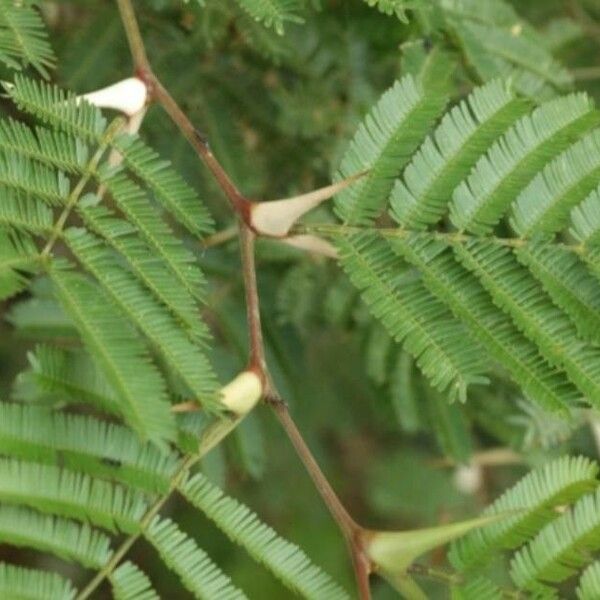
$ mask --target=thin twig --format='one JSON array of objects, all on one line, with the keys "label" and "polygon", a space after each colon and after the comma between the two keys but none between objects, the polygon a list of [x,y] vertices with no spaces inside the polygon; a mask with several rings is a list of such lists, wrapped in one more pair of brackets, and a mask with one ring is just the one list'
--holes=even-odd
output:
[{"label": "thin twig", "polygon": [[356,523],[347,511],[320,468],[292,418],[286,404],[278,397],[267,398],[279,421],[286,433],[324,502],[341,531],[348,545],[352,560],[360,599],[365,600],[370,599],[369,577],[371,570],[371,564],[364,551],[365,533],[364,529]]},{"label": "thin twig", "polygon": [[272,386],[268,373],[264,348],[256,272],[254,249],[254,234],[240,218],[239,227],[241,260],[246,298],[247,321],[248,325],[250,349],[249,358],[249,368],[254,369],[260,376],[266,389]]},{"label": "thin twig", "polygon": [[200,243],[202,247],[205,249],[211,248],[225,243],[237,237],[238,233],[238,227],[235,225],[233,225],[204,238]]},{"label": "thin twig", "polygon": [[365,531],[350,517],[323,474],[276,390],[268,370],[262,334],[254,252],[254,233],[249,225],[251,201],[241,193],[211,151],[206,139],[195,127],[152,71],[144,49],[144,45],[130,0],[117,0],[120,10],[138,76],[148,85],[152,99],[160,104],[195,150],[206,167],[210,170],[238,218],[242,267],[246,297],[250,347],[249,366],[262,378],[265,394],[279,419],[323,499],[342,531],[350,548],[361,600],[370,600],[369,579],[371,565],[362,548]]},{"label": "thin twig", "polygon": [[600,79],[600,66],[593,66],[591,67],[585,67],[572,69],[571,72],[575,80],[581,81],[592,80]]},{"label": "thin twig", "polygon": [[136,70],[150,71],[150,67],[142,37],[139,28],[133,7],[129,0],[122,1],[117,0],[119,10]]}]

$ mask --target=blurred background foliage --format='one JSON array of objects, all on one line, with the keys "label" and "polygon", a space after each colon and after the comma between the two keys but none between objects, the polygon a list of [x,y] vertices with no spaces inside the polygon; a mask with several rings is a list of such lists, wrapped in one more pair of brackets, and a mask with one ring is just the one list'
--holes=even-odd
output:
[{"label": "blurred background foliage", "polygon": [[[407,356],[373,320],[344,276],[331,260],[297,251],[276,241],[259,241],[259,282],[270,366],[298,424],[333,485],[358,521],[367,526],[398,529],[443,523],[474,514],[532,466],[566,450],[595,456],[594,415],[578,414],[567,424],[530,406],[500,374],[489,386],[472,389],[467,405],[452,404],[428,386]],[[285,22],[285,36],[252,19],[235,0],[144,0],[136,3],[149,54],[157,74],[208,139],[212,149],[242,191],[255,199],[286,197],[327,184],[354,129],[372,103],[401,74],[412,70],[417,76],[427,59],[440,65],[432,80],[448,78],[455,97],[461,97],[482,78],[450,31],[438,27],[427,11],[409,11],[420,1],[395,3],[409,8],[407,21],[380,12],[359,0],[302,0],[294,7],[302,22]],[[341,537],[269,410],[263,409],[252,415],[226,444],[211,453],[203,466],[210,476],[244,501],[339,580],[352,580]],[[41,3],[59,61],[52,79],[80,94],[109,84],[130,75],[130,60],[116,7],[110,0]],[[515,9],[574,76],[574,85],[600,100],[600,4],[595,0],[514,0]],[[214,363],[223,381],[243,368],[247,345],[242,283],[237,244],[234,240],[216,246],[194,248],[211,285],[206,317],[215,334]],[[27,355],[50,325],[67,328],[64,343],[69,345],[68,326],[56,307],[44,297],[43,287],[26,304],[1,306],[5,319],[0,325],[0,392],[5,398],[15,391],[15,375],[27,365]],[[285,594],[272,577],[234,549],[213,526],[180,503],[171,505],[180,522],[253,598],[283,598]],[[222,230],[234,225],[224,200],[185,142],[159,108],[151,108],[141,132],[200,192]],[[131,557],[148,573],[162,572],[156,556],[135,551]],[[158,593],[172,599],[170,574],[154,578]],[[394,593],[382,581],[374,586],[374,598],[394,598]],[[321,222],[332,219],[327,207],[310,217]],[[433,586],[427,591],[433,597],[443,597],[443,591]],[[508,4],[484,1],[495,10]],[[19,336],[10,333],[15,322],[21,326]]]}]

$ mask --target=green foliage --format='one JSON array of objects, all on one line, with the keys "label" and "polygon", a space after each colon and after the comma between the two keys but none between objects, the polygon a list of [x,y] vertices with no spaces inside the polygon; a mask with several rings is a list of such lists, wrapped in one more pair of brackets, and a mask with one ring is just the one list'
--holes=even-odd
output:
[{"label": "green foliage", "polygon": [[0,5],[0,61],[13,69],[19,69],[32,65],[44,78],[49,76],[48,69],[55,67],[55,56],[49,43],[47,33],[42,19],[38,11],[37,2],[30,0],[16,3],[12,0],[1,0]]},{"label": "green foliage", "polygon": [[530,473],[513,488],[507,491],[484,512],[485,515],[507,514],[507,519],[489,525],[468,535],[454,545],[450,554],[450,560],[457,568],[466,569],[483,564],[489,559],[493,551],[498,548],[515,548],[534,535],[544,525],[558,516],[554,508],[571,502],[597,486],[598,465],[586,459],[565,457]]},{"label": "green foliage", "polygon": [[207,600],[211,598],[240,599],[246,598],[245,594],[235,587],[231,582],[210,559],[202,549],[170,520],[156,517],[148,528],[145,535],[148,540],[157,550],[166,564],[178,574],[184,586],[193,593],[194,597]]},{"label": "green foliage", "polygon": [[243,546],[251,556],[271,570],[286,586],[306,598],[333,599],[348,598],[347,594],[317,567],[313,565],[305,554],[296,546],[279,537],[272,529],[264,524],[245,506],[233,499],[226,496],[202,475],[198,474],[183,485],[182,492],[191,503],[201,510],[212,520],[235,542]]},{"label": "green foliage", "polygon": [[73,600],[77,592],[68,580],[55,573],[13,566],[5,563],[0,563],[0,592],[6,597],[20,598],[27,597],[36,600],[44,600],[48,598],[55,598],[59,600]]},{"label": "green foliage", "polygon": [[151,584],[146,575],[131,562],[123,562],[113,573],[110,578],[113,590],[115,600],[158,600],[159,597],[152,588]]},{"label": "green foliage", "polygon": [[[379,532],[386,543],[402,542],[406,561],[449,540],[439,532],[457,531],[484,498],[497,495],[514,481],[520,466],[490,472],[498,457],[536,467],[484,511],[493,521],[452,543],[447,567],[441,554],[395,573],[392,563],[370,565],[410,596],[420,597],[420,572],[434,581],[423,596],[472,599],[569,594],[591,599],[600,595],[597,464],[565,455],[570,450],[593,455],[600,395],[600,153],[596,85],[574,85],[590,63],[590,22],[542,0],[509,4],[503,0],[372,0],[350,3],[291,0],[149,1],[138,16],[153,69],[189,117],[206,149],[250,198],[290,197],[335,180],[362,175],[293,231],[329,238],[338,250],[340,265],[270,240],[256,246],[263,330],[270,372],[356,520],[402,531]],[[351,581],[339,541],[304,495],[284,448],[260,412],[208,457],[202,456],[213,435],[239,425],[221,407],[219,387],[247,364],[244,294],[234,241],[228,242],[232,216],[184,138],[175,135],[159,109],[149,108],[138,136],[122,116],[102,112],[77,96],[128,76],[124,39],[114,3],[0,1],[0,59],[5,96],[0,124],[0,300],[12,333],[0,329],[0,540],[14,565],[0,564],[0,597],[85,599],[110,582],[114,598],[148,600],[187,593],[200,598],[282,597],[281,584],[304,598],[344,598]],[[250,509],[221,490],[225,485],[237,488],[278,525],[266,526]],[[240,559],[223,540],[240,545],[258,565]],[[416,468],[428,484],[407,491]],[[321,559],[340,580],[341,587],[313,563]],[[422,461],[397,463],[390,456],[413,457],[416,446]],[[196,404],[201,411],[179,415],[172,408]],[[48,22],[59,61],[49,46],[42,17]],[[287,530],[306,551],[274,532]],[[368,473],[378,461],[378,492]],[[583,2],[583,15],[598,16],[592,3]],[[53,85],[41,81],[58,62]],[[173,492],[188,500],[165,505]]]}]

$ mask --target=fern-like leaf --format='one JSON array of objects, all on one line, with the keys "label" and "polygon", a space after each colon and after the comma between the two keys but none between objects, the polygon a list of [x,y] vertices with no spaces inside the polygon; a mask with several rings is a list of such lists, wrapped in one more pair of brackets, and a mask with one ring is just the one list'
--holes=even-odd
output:
[{"label": "fern-like leaf", "polygon": [[346,237],[339,242],[343,267],[357,288],[363,292],[363,298],[375,317],[380,320],[394,339],[405,344],[406,349],[415,357],[420,368],[440,391],[448,391],[451,398],[465,399],[468,384],[485,382],[481,375],[485,369],[478,344],[471,340],[465,328],[455,320],[442,303],[435,299],[414,275],[402,268],[404,264],[387,242],[376,235],[366,234]]},{"label": "fern-like leaf", "polygon": [[312,564],[308,557],[296,546],[281,538],[269,527],[261,522],[255,514],[234,499],[226,496],[221,490],[212,484],[201,474],[197,474],[182,485],[181,491],[190,502],[202,511],[234,541],[244,547],[254,559],[265,565],[289,588],[299,593],[306,598],[318,600],[331,600],[349,598],[346,593],[316,566]]},{"label": "fern-like leaf", "polygon": [[548,236],[562,229],[568,222],[570,210],[587,197],[600,182],[600,132],[594,131],[579,142],[568,149],[545,167],[521,193],[513,205],[511,224],[520,237]]},{"label": "fern-like leaf", "polygon": [[[15,398],[27,402],[40,403],[60,406],[85,404],[113,415],[120,415],[119,404],[115,392],[87,353],[81,350],[71,351],[41,344],[28,354],[30,368],[19,374],[14,391]],[[29,314],[23,316],[19,313],[11,315],[11,322],[17,327],[31,327]],[[40,309],[47,316],[50,305],[36,298],[35,302],[42,302]],[[38,329],[34,326],[34,332],[38,337]],[[58,335],[65,335],[60,329]],[[53,334],[58,333],[52,328]]]},{"label": "fern-like leaf", "polygon": [[78,563],[87,568],[100,569],[109,559],[111,554],[109,537],[101,532],[93,529],[87,524],[81,525],[75,522],[58,517],[48,516],[20,507],[0,506],[0,542],[15,546],[33,548],[42,552],[46,552],[72,562]]},{"label": "fern-like leaf", "polygon": [[173,371],[189,389],[194,398],[207,408],[217,410],[217,381],[207,357],[198,347],[194,345],[165,308],[161,305],[126,271],[119,264],[106,246],[91,234],[82,229],[70,229],[66,234],[66,241],[77,258],[96,278],[112,300],[144,334],[164,356]]},{"label": "fern-like leaf", "polygon": [[99,288],[80,275],[60,268],[52,268],[51,275],[58,298],[77,326],[80,334],[117,394],[120,409],[125,419],[141,436],[153,441],[173,440],[175,436],[175,426],[166,395],[165,384],[159,373],[150,363],[147,352],[141,341],[137,338],[128,322]]},{"label": "fern-like leaf", "polygon": [[465,584],[452,589],[452,593],[451,600],[501,600],[505,597],[502,590],[492,582],[484,578],[478,577]]},{"label": "fern-like leaf", "polygon": [[33,161],[19,154],[8,151],[0,153],[0,186],[18,191],[24,194],[43,201],[52,206],[63,204],[69,193],[69,181],[63,173],[47,166]]},{"label": "fern-like leaf", "polygon": [[446,210],[449,199],[449,190],[453,190],[469,172],[477,160],[496,138],[527,110],[529,103],[514,97],[503,81],[495,80],[473,91],[469,97],[447,113],[431,137],[427,138],[404,171],[403,179],[396,182],[391,198],[392,213],[396,221],[408,229],[421,229],[438,222]]},{"label": "fern-like leaf", "polygon": [[0,563],[0,597],[13,599],[44,600],[51,598],[55,600],[74,600],[77,592],[70,581],[55,573]]},{"label": "fern-like leaf", "polygon": [[51,230],[53,222],[53,214],[51,209],[45,205],[34,200],[26,196],[6,190],[0,204],[0,227],[8,228],[8,227],[36,234],[43,234],[47,233]]},{"label": "fern-like leaf", "polygon": [[39,118],[42,122],[47,123],[53,127],[81,138],[86,141],[99,142],[107,124],[99,109],[85,101],[79,100],[72,92],[66,92],[55,86],[25,77],[17,74],[14,81],[14,85],[6,86],[6,91],[16,105],[21,109]]},{"label": "fern-like leaf", "polygon": [[485,515],[507,514],[505,519],[476,530],[454,543],[449,554],[450,561],[457,568],[462,570],[486,563],[497,548],[515,548],[530,538],[547,523],[559,516],[554,507],[571,502],[597,486],[598,465],[585,458],[562,457],[531,472],[514,486],[506,492],[484,511]]},{"label": "fern-like leaf", "polygon": [[48,69],[52,69],[55,64],[55,56],[49,43],[46,31],[40,15],[32,2],[16,2],[12,0],[0,0],[0,61],[4,62],[9,68],[18,69],[31,65],[45,78],[49,77]]},{"label": "fern-like leaf", "polygon": [[8,459],[0,459],[0,500],[6,503],[26,506],[37,510],[83,521],[114,531],[118,528],[129,533],[136,532],[145,509],[145,502],[142,494],[128,490],[122,487],[53,465],[43,465]]},{"label": "fern-like leaf", "polygon": [[146,145],[138,136],[122,135],[115,139],[113,145],[123,157],[126,164],[134,174],[147,183],[163,206],[177,218],[190,232],[199,236],[211,232],[213,228],[213,222],[207,210],[194,191],[173,169],[168,161],[161,160],[157,153]]},{"label": "fern-like leaf", "polygon": [[580,498],[577,503],[560,517],[540,531],[536,537],[516,553],[511,562],[511,577],[517,586],[534,592],[548,588],[547,583],[556,583],[567,579],[590,560],[591,553],[600,547],[600,491]]},{"label": "fern-like leaf", "polygon": [[445,105],[446,97],[440,92],[426,93],[409,74],[396,83],[384,94],[359,127],[341,163],[337,178],[343,179],[367,170],[367,174],[354,184],[336,196],[335,205],[337,214],[346,224],[359,225],[369,225],[380,213],[397,177],[417,146],[422,140],[433,121]]},{"label": "fern-like leaf", "polygon": [[114,600],[159,600],[159,596],[154,590],[151,583],[146,575],[137,566],[130,562],[125,562],[115,569],[110,576],[114,598]]},{"label": "fern-like leaf", "polygon": [[233,585],[228,577],[218,568],[201,548],[169,519],[163,519],[156,517],[144,533],[145,537],[156,549],[167,566],[179,576],[184,586],[197,598],[204,600],[212,600],[216,598],[224,600],[246,600],[245,594]]},{"label": "fern-like leaf", "polygon": [[481,157],[468,178],[459,185],[454,192],[450,213],[453,224],[460,230],[467,230],[479,234],[489,233],[521,190],[546,163],[571,144],[576,138],[598,122],[598,117],[589,98],[584,94],[576,94],[552,100],[539,107],[529,116],[523,117],[498,141],[492,146],[485,156]]},{"label": "fern-like leaf", "polygon": [[39,462],[54,464],[61,462],[66,466],[96,476],[119,480],[128,485],[154,491],[165,491],[176,464],[175,454],[161,452],[153,445],[140,443],[134,433],[124,427],[95,418],[51,411],[43,407],[9,403],[0,403],[0,453]]},{"label": "fern-like leaf", "polygon": [[122,174],[113,175],[110,169],[102,169],[100,173],[100,180],[110,191],[117,205],[137,228],[154,252],[166,263],[178,280],[178,284],[182,286],[195,297],[201,299],[203,295],[205,281],[193,255],[183,244],[153,206],[144,190]]},{"label": "fern-like leaf", "polygon": [[456,262],[452,253],[444,243],[432,241],[430,237],[414,235],[410,240],[395,239],[390,243],[398,252],[421,271],[425,285],[443,302],[449,306],[454,314],[466,324],[470,332],[507,371],[513,379],[529,397],[550,409],[560,410],[573,403],[578,397],[577,391],[560,371],[549,367],[532,342],[524,338],[509,318],[493,304],[489,296],[474,276]]},{"label": "fern-like leaf", "polygon": [[384,14],[397,16],[402,22],[406,23],[408,20],[406,16],[406,10],[412,7],[414,1],[410,0],[364,0],[369,6],[377,8],[380,12]]},{"label": "fern-like leaf", "polygon": [[530,243],[515,251],[519,261],[526,266],[540,282],[555,303],[570,316],[573,323],[576,327],[579,336],[588,341],[597,343],[600,339],[600,281],[592,275],[574,252],[560,246],[543,243]]},{"label": "fern-like leaf", "polygon": [[594,346],[584,343],[577,335],[577,330],[568,317],[552,303],[528,271],[519,265],[514,255],[507,248],[498,246],[485,241],[474,240],[456,249],[457,255],[463,264],[476,275],[491,295],[495,303],[508,313],[512,317],[519,329],[539,347],[541,353],[554,365],[565,370],[571,380],[595,406],[600,402],[600,351]]},{"label": "fern-like leaf", "polygon": [[70,173],[81,172],[88,160],[89,151],[86,145],[77,138],[59,131],[55,131],[42,127],[37,127],[34,131],[24,124],[11,118],[0,121],[0,150],[8,154],[16,153],[30,160],[37,161]]},{"label": "fern-like leaf", "polygon": [[39,267],[39,252],[31,239],[26,234],[11,234],[0,229],[0,300],[7,299],[24,289],[28,281],[27,275],[36,272]]},{"label": "fern-like leaf", "polygon": [[208,329],[199,315],[198,301],[184,287],[179,285],[175,274],[151,252],[150,248],[133,225],[127,221],[117,218],[106,206],[97,205],[97,197],[89,196],[79,201],[78,212],[88,228],[102,237],[126,260],[128,266],[137,277],[154,295],[158,300],[168,308],[179,321],[185,325],[194,340],[201,342],[211,338]]},{"label": "fern-like leaf", "polygon": [[595,562],[586,568],[581,577],[577,589],[577,596],[578,600],[594,600],[600,596],[600,562]]}]

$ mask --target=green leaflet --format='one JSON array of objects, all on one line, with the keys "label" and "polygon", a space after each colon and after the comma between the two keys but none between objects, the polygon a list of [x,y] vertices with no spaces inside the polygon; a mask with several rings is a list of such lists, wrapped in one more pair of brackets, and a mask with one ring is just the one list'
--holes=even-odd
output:
[{"label": "green leaflet", "polygon": [[106,167],[100,169],[99,178],[101,183],[105,185],[113,197],[118,207],[137,228],[153,251],[157,255],[166,263],[178,280],[178,284],[188,290],[190,294],[199,299],[203,296],[205,281],[202,273],[198,267],[194,256],[174,233],[170,226],[164,221],[153,206],[144,190],[123,174],[115,175],[113,169]]},{"label": "green leaflet", "polygon": [[58,517],[48,516],[20,507],[0,506],[0,542],[19,547],[26,547],[49,553],[69,561],[78,563],[87,568],[101,569],[109,559],[111,554],[109,537],[104,534],[91,528],[86,524],[81,525],[73,521]]},{"label": "green leaflet", "polygon": [[406,240],[399,239],[389,242],[397,251],[422,272],[424,282],[428,289],[450,308],[456,317],[468,327],[470,332],[496,361],[505,368],[511,377],[529,397],[551,410],[563,410],[578,398],[578,394],[562,372],[547,365],[536,346],[522,335],[509,317],[495,306],[486,291],[472,274],[455,261],[452,251],[443,242],[436,242],[424,235],[417,234]]},{"label": "green leaflet", "polygon": [[4,300],[16,294],[26,287],[28,280],[24,273],[35,273],[39,268],[39,251],[31,239],[25,234],[11,234],[0,229],[0,300]]},{"label": "green leaflet", "polygon": [[157,516],[145,531],[143,536],[155,547],[162,559],[180,578],[184,586],[197,598],[204,600],[212,600],[216,598],[224,600],[242,600],[246,598],[245,594],[233,585],[230,580],[211,560],[201,548],[169,519],[162,519]]},{"label": "green leaflet", "polygon": [[[471,22],[460,23],[453,21],[453,26],[459,35],[467,36],[476,41],[494,64],[497,70],[496,75],[509,75],[512,69],[523,72],[528,81],[525,85],[522,78],[516,77],[519,91],[540,97],[545,96],[549,93],[543,89],[546,84],[557,90],[566,91],[572,84],[572,77],[568,71],[554,59],[547,49],[522,34],[514,35],[510,30],[493,25]],[[467,45],[467,54],[473,61],[476,68],[480,64]],[[489,72],[481,71],[481,76],[485,79]]]},{"label": "green leaflet", "polygon": [[30,600],[47,600],[51,598],[55,600],[74,600],[77,591],[69,580],[55,573],[15,566],[0,562],[0,596],[6,598],[26,598]]},{"label": "green leaflet", "polygon": [[505,519],[472,532],[452,545],[449,558],[455,568],[463,570],[487,563],[497,548],[516,548],[538,531],[547,523],[559,516],[554,507],[574,501],[587,492],[596,488],[598,469],[597,464],[583,457],[562,457],[531,472],[499,498],[484,511],[483,515],[514,514]]},{"label": "green leaflet", "polygon": [[591,274],[575,253],[564,247],[542,243],[533,243],[516,250],[516,255],[519,261],[526,266],[541,283],[556,305],[567,313],[576,327],[580,337],[588,341],[598,343],[600,339],[600,281]]},{"label": "green leaflet", "polygon": [[534,539],[516,553],[511,562],[511,577],[517,586],[538,593],[549,589],[548,583],[555,583],[563,581],[575,573],[592,558],[590,553],[600,548],[600,490],[580,499],[572,508],[557,519],[544,527]]},{"label": "green leaflet", "polygon": [[571,211],[571,220],[572,226],[570,230],[571,234],[579,241],[590,248],[600,244],[600,186],[588,194],[590,195]]},{"label": "green leaflet", "polygon": [[85,268],[91,272],[112,300],[162,354],[172,370],[189,389],[194,398],[206,408],[212,410],[218,410],[217,379],[205,354],[198,346],[194,345],[165,308],[126,271],[118,263],[108,248],[97,238],[83,229],[71,229],[66,232],[65,240],[73,252]]},{"label": "green leaflet", "polygon": [[309,599],[320,600],[339,600],[348,598],[347,594],[323,572],[296,546],[278,536],[273,529],[262,523],[250,509],[233,499],[228,497],[217,487],[212,484],[201,474],[197,474],[182,485],[181,491],[190,502],[204,513],[235,542],[243,546],[253,558],[268,568],[290,589]]},{"label": "green leaflet", "polygon": [[121,530],[128,533],[136,532],[145,508],[145,502],[142,495],[119,486],[53,465],[43,465],[10,459],[0,459],[0,499],[3,503],[27,506],[44,512],[88,522],[111,531]]},{"label": "green leaflet", "polygon": [[597,405],[600,401],[600,352],[597,347],[586,344],[579,339],[575,328],[568,317],[553,304],[531,275],[519,265],[509,249],[482,241],[474,240],[455,250],[460,261],[476,275],[491,295],[495,303],[511,316],[520,330],[539,347],[540,351],[553,365],[563,368],[571,380],[587,398],[590,403]]},{"label": "green leaflet", "polygon": [[397,222],[407,229],[421,229],[438,222],[446,211],[450,197],[449,190],[453,190],[469,172],[484,150],[519,117],[528,109],[528,103],[514,97],[503,81],[496,80],[474,90],[467,99],[447,112],[431,137],[427,138],[404,171],[402,180],[396,181],[391,198],[391,214]]},{"label": "green leaflet", "polygon": [[152,585],[148,578],[137,566],[130,562],[124,562],[110,575],[110,579],[114,596],[114,600],[159,600],[158,594],[153,590]]},{"label": "green leaflet", "polygon": [[[13,391],[13,396],[20,401],[53,405],[86,404],[113,415],[119,415],[119,404],[114,391],[88,354],[80,349],[75,352],[41,344],[28,354],[29,369],[20,373]],[[25,318],[19,313],[11,316],[11,322],[17,327],[30,327],[29,317]],[[46,315],[50,306],[40,299],[40,310]],[[52,329],[52,336],[65,336],[64,331]],[[35,326],[33,330],[34,336],[39,337],[39,329]],[[77,338],[76,331],[72,337]]]},{"label": "green leaflet", "polygon": [[6,86],[6,91],[19,108],[36,116],[42,121],[60,130],[74,135],[91,142],[99,142],[106,127],[107,122],[98,108],[84,101],[78,101],[73,93],[64,91],[57,87],[18,75],[14,79],[14,85]]},{"label": "green leaflet", "polygon": [[19,70],[31,64],[43,77],[49,78],[48,70],[54,68],[56,59],[49,43],[47,33],[42,19],[37,8],[29,2],[16,3],[12,0],[0,0],[0,61],[10,68]]},{"label": "green leaflet", "polygon": [[538,108],[529,116],[522,117],[515,125],[480,158],[470,175],[454,190],[450,213],[452,223],[460,230],[467,230],[480,235],[489,234],[492,228],[502,217],[506,209],[522,189],[545,164],[567,147],[583,133],[598,122],[598,116],[586,94],[575,94],[547,102]]},{"label": "green leaflet", "polygon": [[175,439],[175,425],[166,394],[165,384],[160,374],[150,363],[146,349],[141,340],[135,336],[131,326],[103,292],[80,274],[54,267],[50,272],[59,300],[76,325],[85,343],[103,371],[116,393],[120,411],[126,421],[144,438],[157,442]]},{"label": "green leaflet", "polygon": [[42,407],[5,402],[0,404],[0,453],[48,464],[62,462],[65,466],[96,476],[121,481],[127,485],[153,491],[166,491],[177,461],[176,456],[170,452],[163,453],[151,444],[142,444],[133,432],[119,425],[91,417],[56,412]]},{"label": "green leaflet", "polygon": [[63,173],[45,165],[33,161],[19,154],[8,151],[0,152],[0,187],[12,189],[41,200],[51,206],[55,206],[63,204],[69,195],[70,189],[69,181]]},{"label": "green leaflet", "polygon": [[197,342],[204,342],[211,338],[207,327],[199,315],[199,305],[196,298],[183,286],[179,285],[177,277],[169,267],[167,262],[160,259],[152,253],[150,247],[142,238],[138,230],[129,222],[119,218],[106,207],[98,204],[95,196],[89,196],[81,200],[78,210],[87,227],[100,236],[118,252],[126,261],[128,266],[141,282],[153,293],[155,297],[171,311],[176,318],[188,328],[193,339]]},{"label": "green leaflet", "polygon": [[600,595],[600,562],[594,562],[584,571],[579,581],[579,584],[577,588],[577,596],[578,600],[593,600]]},{"label": "green leaflet", "polygon": [[70,173],[77,173],[82,171],[89,159],[89,148],[78,138],[60,131],[56,131],[38,126],[33,130],[21,122],[8,118],[0,121],[0,151],[9,154],[20,154],[23,158],[45,164]]},{"label": "green leaflet", "polygon": [[53,222],[53,214],[51,209],[45,205],[35,201],[27,196],[7,190],[5,190],[0,205],[0,227],[8,228],[9,226],[15,229],[36,234],[46,234],[51,230]]},{"label": "green leaflet", "polygon": [[349,236],[338,241],[342,265],[356,287],[361,290],[363,299],[375,317],[380,320],[394,339],[405,344],[405,348],[415,357],[420,368],[439,391],[447,391],[450,398],[465,400],[468,385],[487,381],[481,375],[485,368],[478,344],[471,339],[463,325],[456,321],[442,303],[433,297],[419,280],[404,270],[402,261],[387,242],[375,234]]},{"label": "green leaflet", "polygon": [[596,130],[571,147],[546,166],[521,193],[512,207],[511,225],[521,238],[539,235],[548,236],[560,230],[567,224],[570,210],[589,195],[600,181],[600,131]]},{"label": "green leaflet", "polygon": [[393,185],[393,181],[425,135],[431,124],[445,105],[446,97],[440,92],[426,93],[409,74],[396,83],[384,94],[359,127],[341,163],[337,178],[343,179],[367,170],[367,175],[335,197],[335,212],[348,225],[369,225],[381,212]]},{"label": "green leaflet", "polygon": [[134,174],[144,181],[153,191],[162,205],[170,212],[192,233],[199,236],[212,231],[213,227],[213,222],[207,210],[194,191],[172,168],[168,161],[161,160],[157,153],[149,147],[137,136],[121,135],[115,139],[113,145],[123,157],[126,164]]}]

